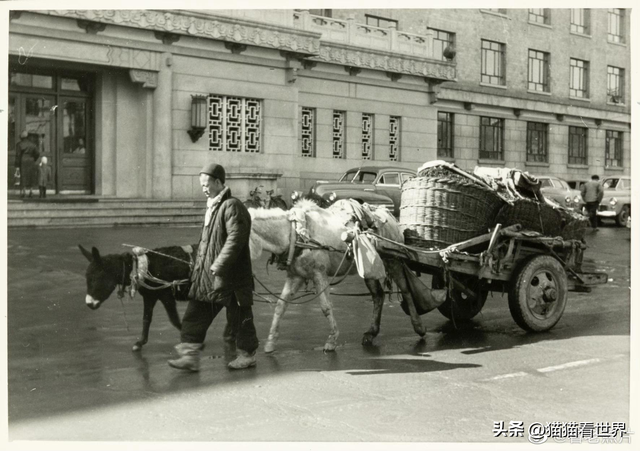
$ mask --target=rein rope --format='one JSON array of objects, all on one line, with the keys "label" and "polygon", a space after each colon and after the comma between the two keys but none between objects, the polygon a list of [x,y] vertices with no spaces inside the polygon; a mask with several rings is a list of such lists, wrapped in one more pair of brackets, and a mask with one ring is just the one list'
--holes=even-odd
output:
[{"label": "rein rope", "polygon": [[[348,246],[332,278],[325,288],[317,293],[311,298],[307,300],[299,302],[293,302],[295,301],[309,295],[308,293],[297,297],[291,300],[287,300],[282,298],[271,291],[253,274],[253,278],[267,291],[267,293],[279,300],[289,304],[295,304],[299,305],[308,303],[314,300],[320,296],[331,286],[336,285],[344,280],[353,266],[355,259],[352,262],[344,276],[337,283],[333,283],[349,252],[351,247]],[[269,303],[273,303],[272,301],[258,293],[254,289],[253,293],[262,299],[266,299]]]}]

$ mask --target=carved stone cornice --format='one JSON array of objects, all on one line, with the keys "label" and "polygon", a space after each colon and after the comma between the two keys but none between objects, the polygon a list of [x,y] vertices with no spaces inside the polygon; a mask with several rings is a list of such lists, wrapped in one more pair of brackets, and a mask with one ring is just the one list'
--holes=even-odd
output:
[{"label": "carved stone cornice", "polygon": [[134,69],[130,69],[129,74],[132,82],[142,84],[143,88],[155,89],[158,85],[158,73],[156,72]]},{"label": "carved stone cornice", "polygon": [[356,68],[364,68],[400,74],[413,75],[436,79],[444,81],[455,81],[456,73],[455,65],[425,58],[420,58],[407,55],[399,56],[393,53],[350,46],[322,42],[319,55],[308,58],[312,60],[321,61]]},{"label": "carved stone cornice", "polygon": [[318,54],[320,49],[320,34],[316,33],[218,15],[189,13],[184,12],[149,10],[42,10],[37,13],[85,20],[105,24],[109,24],[197,37],[206,38],[255,46],[289,50],[293,52],[309,55]]}]

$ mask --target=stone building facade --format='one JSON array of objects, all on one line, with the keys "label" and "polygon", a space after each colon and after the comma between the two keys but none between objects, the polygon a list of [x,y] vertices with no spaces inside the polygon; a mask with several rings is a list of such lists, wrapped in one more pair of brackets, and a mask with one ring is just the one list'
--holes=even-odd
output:
[{"label": "stone building facade", "polygon": [[[570,33],[568,10],[551,10],[551,24],[530,24],[526,10],[491,11],[471,10],[335,10],[331,11],[247,10],[228,11],[158,10],[11,11],[9,31],[9,172],[13,171],[13,148],[23,129],[53,163],[54,179],[51,189],[59,193],[90,193],[105,197],[175,199],[201,197],[196,173],[205,162],[216,161],[226,166],[231,189],[241,198],[257,185],[288,195],[292,190],[305,189],[317,179],[332,179],[353,166],[392,164],[414,169],[426,161],[443,157],[464,167],[505,165],[567,177],[585,177],[590,173],[630,172],[630,54],[628,44],[628,17],[621,15],[621,44],[607,41],[608,10],[589,10],[589,33]],[[533,92],[527,85],[528,49],[547,54],[551,59],[547,91]],[[481,40],[504,45],[500,81],[479,82],[483,55]],[[588,62],[588,96],[569,97],[569,59]],[[621,97],[607,98],[607,67],[618,68]],[[532,137],[536,138],[535,161],[527,161]],[[569,141],[574,151],[574,164],[567,161]],[[483,148],[500,142],[501,150]]]}]

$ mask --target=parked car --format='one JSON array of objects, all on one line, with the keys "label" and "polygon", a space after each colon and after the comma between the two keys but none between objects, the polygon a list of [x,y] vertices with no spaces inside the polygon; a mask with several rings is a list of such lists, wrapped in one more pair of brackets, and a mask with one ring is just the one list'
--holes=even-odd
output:
[{"label": "parked car", "polygon": [[536,178],[541,181],[541,186],[540,190],[545,197],[553,200],[562,206],[566,208],[581,212],[584,204],[579,190],[571,189],[566,181],[557,177],[549,176],[537,176]]},{"label": "parked car", "polygon": [[604,189],[604,197],[598,209],[597,216],[600,219],[614,219],[618,226],[626,226],[628,218],[631,213],[631,176],[607,176],[602,179],[602,185]]},{"label": "parked car", "polygon": [[337,182],[325,181],[318,181],[310,188],[309,197],[319,196],[329,202],[334,202],[335,200],[352,198],[359,202],[388,208],[395,216],[399,218],[401,193],[401,186],[403,182],[416,175],[415,171],[401,167],[387,166],[365,166],[350,169],[341,176]]}]

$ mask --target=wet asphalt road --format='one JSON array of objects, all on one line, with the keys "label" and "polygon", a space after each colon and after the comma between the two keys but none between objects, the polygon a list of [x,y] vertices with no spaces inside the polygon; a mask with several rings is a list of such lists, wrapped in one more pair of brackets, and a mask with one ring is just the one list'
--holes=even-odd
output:
[{"label": "wet asphalt road", "polygon": [[[391,441],[524,443],[526,438],[493,437],[493,421],[549,422],[554,421],[629,421],[630,309],[630,230],[605,225],[598,234],[589,234],[584,269],[597,268],[609,273],[610,283],[589,293],[571,293],[563,318],[549,333],[527,334],[512,321],[505,296],[495,292],[475,321],[457,329],[436,311],[422,316],[428,331],[426,342],[419,341],[395,297],[385,302],[381,332],[372,348],[363,348],[359,343],[370,322],[371,303],[368,297],[346,295],[367,292],[364,283],[354,276],[332,290],[336,317],[340,331],[338,352],[323,354],[322,349],[329,327],[316,301],[289,307],[283,321],[276,354],[266,355],[259,351],[257,368],[238,372],[228,372],[221,338],[224,314],[217,318],[207,336],[201,372],[195,375],[171,369],[166,363],[180,337],[158,304],[148,343],[140,353],[130,351],[141,328],[142,298],[118,300],[115,294],[96,312],[84,306],[86,262],[76,245],[97,246],[103,254],[125,252],[122,243],[151,247],[197,242],[199,228],[136,228],[29,230],[8,230],[8,403],[10,440],[161,441]],[[253,268],[258,278],[275,291],[280,291],[285,275],[261,259]],[[274,307],[257,301],[254,308],[258,336],[264,344]]]}]

